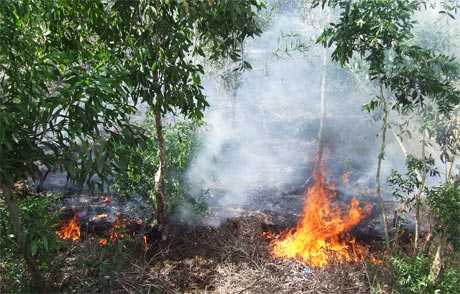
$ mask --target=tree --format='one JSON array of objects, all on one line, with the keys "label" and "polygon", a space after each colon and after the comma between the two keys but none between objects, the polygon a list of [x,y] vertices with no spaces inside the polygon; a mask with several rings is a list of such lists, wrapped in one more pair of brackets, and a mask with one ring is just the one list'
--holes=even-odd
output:
[{"label": "tree", "polygon": [[129,116],[136,112],[141,101],[149,104],[155,115],[157,137],[160,148],[160,165],[155,183],[157,220],[163,225],[164,207],[163,181],[166,170],[165,147],[161,122],[163,114],[179,112],[186,116],[201,118],[208,103],[202,92],[200,76],[203,72],[202,65],[192,63],[192,55],[208,56],[213,59],[228,55],[236,61],[239,57],[237,47],[246,37],[261,33],[256,23],[254,9],[263,6],[257,1],[181,1],[117,1],[97,2],[89,0],[71,1],[22,0],[24,1],[0,1],[1,36],[0,71],[0,172],[1,198],[7,205],[16,245],[27,263],[37,291],[50,292],[32,254],[17,207],[17,196],[13,188],[15,182],[27,180],[37,174],[39,165],[43,165],[50,169],[61,167],[65,170],[69,179],[81,185],[86,184],[91,188],[102,188],[111,175],[124,172],[127,164],[122,155],[131,148],[143,146],[147,139],[140,128],[130,123]]},{"label": "tree", "polygon": [[[110,46],[113,53],[119,56],[121,65],[129,71],[129,83],[134,101],[147,103],[154,114],[156,125],[156,137],[158,141],[160,162],[154,184],[157,222],[161,229],[164,225],[165,209],[164,181],[166,172],[166,151],[162,125],[163,116],[168,113],[181,114],[189,118],[200,119],[208,103],[202,91],[200,75],[204,73],[203,66],[193,56],[205,57],[214,60],[228,56],[235,61],[240,60],[239,47],[245,38],[256,35],[261,32],[257,24],[255,9],[260,9],[263,5],[257,1],[158,1],[154,2],[140,0],[136,1],[115,1],[108,9],[112,19],[106,21],[105,27],[111,32],[105,36],[104,42]],[[247,63],[243,61],[239,69],[249,67]]]},{"label": "tree", "polygon": [[91,186],[103,183],[94,180],[93,174],[97,174],[101,180],[108,177],[112,168],[106,159],[116,151],[111,149],[115,142],[127,145],[140,144],[143,136],[135,126],[129,124],[129,114],[136,110],[130,103],[127,90],[123,83],[126,73],[98,42],[98,36],[92,26],[104,13],[99,4],[91,1],[78,1],[72,4],[65,1],[4,1],[0,3],[2,35],[0,61],[0,175],[1,197],[7,205],[17,247],[26,261],[37,290],[43,292],[50,291],[32,255],[29,240],[24,231],[17,205],[17,196],[13,188],[15,182],[24,181],[37,175],[39,164],[51,169],[60,166],[66,170],[69,178],[81,184],[85,182]]},{"label": "tree", "polygon": [[434,101],[434,107],[447,116],[453,108],[460,100],[460,93],[451,82],[446,81],[445,77],[451,75],[458,75],[457,65],[451,57],[409,43],[413,38],[412,30],[414,22],[412,16],[414,12],[424,7],[426,1],[377,1],[371,0],[349,1],[336,1],[318,0],[313,2],[313,6],[325,5],[340,9],[340,16],[337,22],[326,28],[318,40],[326,47],[335,46],[331,58],[344,66],[356,57],[367,62],[369,78],[377,83],[378,90],[375,99],[363,107],[370,111],[380,108],[382,115],[381,147],[379,151],[376,178],[376,189],[382,214],[385,233],[386,248],[390,250],[388,227],[381,192],[380,169],[385,153],[386,136],[389,120],[388,116],[390,107],[401,112],[410,111],[416,106],[424,107],[425,98]]}]

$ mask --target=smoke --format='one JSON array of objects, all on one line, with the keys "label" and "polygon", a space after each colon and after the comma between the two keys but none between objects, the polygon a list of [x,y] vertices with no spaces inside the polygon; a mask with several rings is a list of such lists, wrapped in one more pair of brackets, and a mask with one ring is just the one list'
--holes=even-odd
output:
[{"label": "smoke", "polygon": [[[245,45],[245,59],[252,64],[253,70],[242,73],[239,87],[233,92],[220,86],[219,79],[209,80],[205,89],[211,105],[210,109],[205,113],[206,129],[206,137],[204,147],[199,153],[188,173],[188,177],[194,185],[209,189],[211,194],[209,205],[215,209],[222,209],[221,215],[228,215],[244,206],[269,207],[276,191],[287,191],[302,187],[309,175],[315,153],[316,137],[319,121],[321,86],[321,49],[310,41],[311,47],[306,53],[290,49],[299,39],[305,43],[317,36],[307,35],[314,30],[307,27],[299,14],[289,11],[275,16],[271,23],[271,28],[260,37],[250,41]],[[342,101],[336,97],[327,97],[338,108]],[[212,224],[219,224],[218,217],[211,220]],[[331,118],[338,114],[328,113]],[[180,216],[186,215],[181,208]],[[359,105],[354,113],[359,113]],[[335,135],[330,131],[330,138]],[[260,194],[264,197],[253,197]],[[276,50],[280,56],[275,56]],[[288,54],[283,50],[287,48]]]},{"label": "smoke", "polygon": [[[315,157],[320,115],[321,88],[323,67],[322,59],[323,49],[314,42],[322,29],[320,23],[326,21],[326,16],[319,13],[309,13],[310,18],[300,15],[297,9],[289,9],[274,14],[270,27],[259,37],[247,42],[244,49],[246,61],[251,63],[254,70],[243,72],[236,90],[224,89],[218,75],[209,78],[206,83],[205,91],[209,99],[211,106],[205,114],[205,141],[202,149],[188,172],[188,178],[195,185],[210,190],[209,204],[212,210],[220,212],[205,220],[207,224],[218,225],[221,218],[239,213],[243,207],[261,210],[280,209],[276,204],[282,194],[297,193],[303,195],[306,181],[311,175]],[[359,197],[366,191],[375,187],[376,164],[381,142],[380,123],[361,110],[362,105],[376,96],[376,90],[369,81],[360,80],[330,61],[328,55],[326,87],[326,114],[324,134],[326,169],[331,180],[338,183],[337,187],[347,196]],[[390,173],[391,169],[404,170],[405,157],[391,130],[387,134],[385,157],[382,166],[382,183]],[[342,181],[342,173],[347,173],[353,185],[346,185]],[[187,207],[179,210],[181,217],[188,216]],[[289,49],[305,43],[308,48],[298,47],[296,51]],[[390,200],[391,194],[388,190],[383,196]]]}]

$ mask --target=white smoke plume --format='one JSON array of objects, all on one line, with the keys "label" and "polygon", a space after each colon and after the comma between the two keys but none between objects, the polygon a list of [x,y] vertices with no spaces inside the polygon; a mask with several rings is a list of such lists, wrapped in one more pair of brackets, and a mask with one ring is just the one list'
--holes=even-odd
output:
[{"label": "white smoke plume", "polygon": [[[211,190],[210,206],[225,211],[222,215],[230,214],[229,211],[248,206],[263,209],[273,209],[276,195],[304,188],[314,163],[319,124],[322,72],[322,47],[314,42],[322,29],[317,23],[325,22],[326,16],[318,12],[310,14],[323,20],[305,18],[295,9],[289,8],[274,15],[269,29],[261,36],[245,43],[245,59],[252,64],[253,70],[244,72],[234,96],[220,87],[219,77],[210,77],[205,88],[211,106],[205,114],[205,144],[188,172],[188,177],[195,185]],[[373,121],[370,115],[361,110],[361,106],[375,96],[375,91],[369,82],[358,81],[348,72],[331,62],[329,55],[327,67],[326,112],[325,128],[326,162],[327,169],[344,193],[351,197],[359,197],[363,187],[374,187],[376,166],[380,143],[380,121]],[[392,169],[404,170],[405,157],[393,136],[389,131],[384,162],[382,168],[382,182]],[[306,52],[292,51],[284,54],[282,48],[290,48],[294,39],[299,38],[309,46]],[[349,173],[353,186],[341,185],[340,175],[345,172]],[[219,217],[207,220],[212,224],[219,225]],[[181,216],[188,216],[187,208],[181,210]],[[291,33],[296,33],[297,37],[292,37]],[[388,198],[392,195],[388,193],[384,197]]]}]

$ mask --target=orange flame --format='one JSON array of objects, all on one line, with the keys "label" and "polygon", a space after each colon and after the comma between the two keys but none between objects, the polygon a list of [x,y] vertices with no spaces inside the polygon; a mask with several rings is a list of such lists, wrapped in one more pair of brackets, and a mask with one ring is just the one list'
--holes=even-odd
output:
[{"label": "orange flame", "polygon": [[92,217],[89,221],[90,222],[101,218],[105,218],[109,215],[107,213],[103,213]]},{"label": "orange flame", "polygon": [[101,239],[97,242],[101,245],[107,245],[107,239]]},{"label": "orange flame", "polygon": [[275,240],[271,243],[274,256],[286,258],[301,258],[307,263],[312,266],[323,267],[333,260],[343,263],[362,260],[365,256],[367,251],[366,247],[356,244],[355,239],[351,237],[346,233],[370,213],[370,206],[360,207],[357,199],[353,198],[349,205],[340,205],[331,203],[335,199],[336,193],[332,187],[325,187],[325,179],[323,171],[323,166],[315,169],[313,175],[314,183],[313,187],[309,188],[306,193],[306,201],[303,212],[302,217],[299,221],[297,227],[288,231],[285,237],[278,240]]},{"label": "orange flame", "polygon": [[79,218],[77,214],[75,214],[73,218],[69,221],[62,221],[61,224],[61,229],[56,231],[57,236],[62,239],[67,240],[79,240],[80,238],[80,231]]},{"label": "orange flame", "polygon": [[119,214],[117,214],[114,220],[114,225],[109,235],[110,240],[114,243],[117,239],[124,238],[126,234],[123,232],[126,228],[126,220],[120,218]]},{"label": "orange flame", "polygon": [[106,203],[110,201],[111,199],[111,198],[106,196],[102,196],[101,195],[100,200],[102,203]]}]

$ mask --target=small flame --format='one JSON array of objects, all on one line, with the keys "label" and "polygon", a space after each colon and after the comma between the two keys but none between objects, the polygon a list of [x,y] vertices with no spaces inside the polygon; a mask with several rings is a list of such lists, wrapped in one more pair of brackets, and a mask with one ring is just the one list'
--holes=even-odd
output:
[{"label": "small flame", "polygon": [[80,239],[80,231],[79,218],[77,214],[75,214],[73,218],[69,221],[62,221],[61,224],[61,229],[56,231],[57,236],[62,239],[67,240],[73,240],[75,241]]},{"label": "small flame", "polygon": [[143,242],[145,246],[148,246],[148,242],[149,244],[148,239],[147,235],[143,235]]},{"label": "small flame", "polygon": [[102,196],[101,195],[100,200],[102,203],[106,203],[110,201],[111,199],[111,198],[106,196]]},{"label": "small flame", "polygon": [[365,217],[370,213],[370,206],[360,207],[357,199],[353,198],[349,205],[338,205],[331,202],[335,199],[336,193],[332,187],[325,187],[325,177],[323,173],[323,167],[315,168],[313,176],[315,182],[313,186],[307,190],[303,214],[296,228],[288,231],[284,237],[272,241],[272,248],[274,256],[288,258],[301,258],[311,266],[324,267],[331,261],[336,260],[341,263],[362,260],[368,253],[367,247],[356,244],[355,239],[348,235],[347,232],[361,221]]},{"label": "small flame", "polygon": [[109,235],[110,240],[114,243],[117,240],[121,238],[124,238],[126,234],[122,232],[126,229],[126,220],[120,218],[119,214],[117,214],[114,220],[114,225]]},{"label": "small flame", "polygon": [[97,220],[98,219],[105,218],[109,215],[107,213],[104,213],[97,215],[93,217],[89,220],[89,222]]}]

